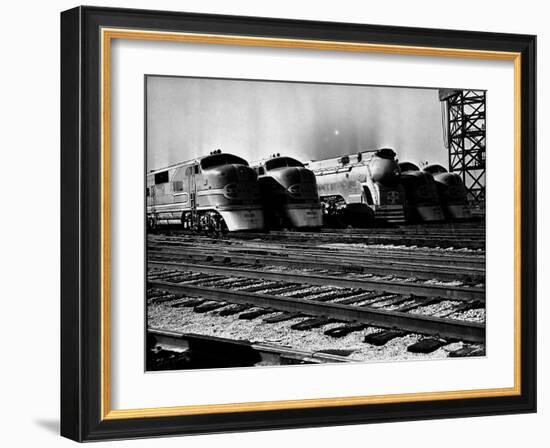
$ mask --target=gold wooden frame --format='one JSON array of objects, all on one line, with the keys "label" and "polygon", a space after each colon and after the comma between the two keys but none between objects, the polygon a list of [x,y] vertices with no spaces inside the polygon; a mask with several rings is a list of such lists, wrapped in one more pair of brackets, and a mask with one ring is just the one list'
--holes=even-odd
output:
[{"label": "gold wooden frame", "polygon": [[[514,396],[521,395],[521,189],[521,53],[509,52],[424,47],[377,44],[239,36],[149,31],[126,29],[102,28],[101,35],[101,252],[101,419],[105,420],[209,414],[271,410],[296,409],[358,405],[415,402],[442,400]],[[364,396],[237,403],[210,405],[197,405],[119,410],[110,408],[110,256],[110,51],[112,39],[122,39],[268,47],[378,53],[421,56],[432,56],[514,61],[514,169],[515,173],[514,196],[514,282],[514,387],[503,388]]]}]

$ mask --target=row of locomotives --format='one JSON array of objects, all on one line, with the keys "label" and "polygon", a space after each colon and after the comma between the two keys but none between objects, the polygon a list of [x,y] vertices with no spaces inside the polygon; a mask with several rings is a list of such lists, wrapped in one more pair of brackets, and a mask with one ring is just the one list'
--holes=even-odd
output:
[{"label": "row of locomotives", "polygon": [[263,229],[264,221],[259,186],[256,171],[249,166],[248,162],[237,156],[217,150],[206,156],[190,161],[181,163],[148,173],[146,189],[147,205],[147,224],[149,229],[153,229],[160,225],[182,225],[184,229],[204,231],[242,231]]},{"label": "row of locomotives", "polygon": [[404,189],[400,182],[400,172],[395,152],[389,148],[375,150],[368,150],[335,158],[308,162],[306,166],[313,171],[316,177],[319,193],[323,206],[324,223],[328,226],[342,226],[367,227],[376,223],[405,223],[404,205],[405,199]]},{"label": "row of locomotives", "polygon": [[472,218],[472,212],[468,201],[467,190],[459,174],[452,172],[448,172],[442,165],[432,164],[423,168],[423,171],[432,175],[436,184],[439,196],[444,212],[446,220],[462,220]]},{"label": "row of locomotives", "polygon": [[408,162],[400,162],[399,166],[401,174],[401,180],[405,193],[405,210],[407,222],[426,222],[443,221],[445,218],[442,208],[437,185],[433,175],[429,172],[420,169],[415,164]]},{"label": "row of locomotives", "polygon": [[321,208],[315,176],[312,171],[308,169],[299,161],[293,158],[276,154],[253,165],[258,175],[262,202],[264,206],[264,218],[268,229],[295,228],[300,229],[318,229],[323,225]]}]

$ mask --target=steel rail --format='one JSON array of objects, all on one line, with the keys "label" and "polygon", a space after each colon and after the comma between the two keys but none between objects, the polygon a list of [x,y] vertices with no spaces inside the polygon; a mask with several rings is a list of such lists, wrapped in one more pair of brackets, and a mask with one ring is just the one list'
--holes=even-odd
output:
[{"label": "steel rail", "polygon": [[[485,240],[485,236],[470,238],[465,238],[461,235],[448,235],[426,234],[402,234],[398,232],[378,233],[361,233],[349,231],[336,232],[330,232],[322,231],[318,232],[298,231],[272,231],[263,234],[270,237],[317,237],[332,238],[337,237],[363,239],[375,239],[416,240],[437,241],[441,240],[448,241],[458,240],[456,241],[481,242]],[[233,232],[232,234],[240,237],[245,236],[255,236],[251,233]]]},{"label": "steel rail", "polygon": [[453,256],[419,256],[412,253],[405,256],[394,254],[389,255],[375,251],[364,251],[359,248],[355,250],[349,250],[337,248],[332,248],[300,246],[288,246],[252,245],[246,246],[226,245],[222,246],[211,244],[199,245],[195,242],[180,244],[149,242],[148,247],[153,249],[190,250],[211,250],[242,254],[283,256],[294,255],[300,256],[304,255],[332,259],[336,257],[347,257],[348,259],[383,262],[389,264],[413,265],[417,266],[421,263],[432,266],[445,268],[452,265],[462,269],[478,269],[483,270],[485,263],[485,258]]},{"label": "steel rail", "polygon": [[341,287],[371,290],[379,290],[390,293],[401,294],[413,294],[418,296],[443,298],[453,300],[463,301],[476,300],[485,301],[485,288],[472,287],[468,288],[442,285],[429,285],[405,282],[381,280],[359,279],[321,275],[315,275],[296,273],[260,271],[256,270],[232,267],[186,263],[182,262],[147,261],[148,268],[152,266],[179,269],[187,271],[217,274],[239,277],[260,279],[325,286],[329,285]]},{"label": "steel rail", "polygon": [[443,238],[466,237],[470,236],[474,239],[485,239],[485,234],[484,230],[475,231],[465,230],[452,230],[446,231],[429,229],[410,231],[397,228],[379,229],[339,229],[323,228],[318,232],[302,231],[298,229],[290,231],[281,230],[271,231],[269,232],[274,234],[281,233],[310,233],[333,234],[367,235],[384,235],[413,237],[415,236],[422,237],[426,236]]},{"label": "steel rail", "polygon": [[319,352],[313,352],[294,349],[274,344],[254,343],[246,341],[223,338],[218,337],[176,332],[174,331],[155,328],[147,328],[148,335],[153,336],[158,344],[167,348],[167,349],[174,348],[178,350],[184,350],[192,347],[194,343],[218,344],[224,346],[232,346],[248,348],[251,350],[260,354],[262,360],[277,364],[276,360],[296,360],[308,363],[326,363],[337,362],[341,363],[358,362],[358,361],[342,356]]},{"label": "steel rail", "polygon": [[236,238],[249,239],[261,237],[266,240],[278,240],[282,238],[293,239],[297,240],[314,238],[321,241],[329,239],[337,239],[341,241],[367,242],[371,242],[375,244],[385,244],[406,243],[410,245],[427,245],[427,244],[439,246],[446,245],[476,248],[481,248],[485,246],[485,237],[475,238],[466,238],[461,235],[450,236],[446,235],[405,235],[396,233],[380,234],[362,234],[346,232],[304,232],[294,231],[290,232],[278,231],[271,231],[268,233],[254,233],[232,232],[231,236]]},{"label": "steel rail", "polygon": [[417,248],[404,250],[400,249],[392,249],[361,247],[347,247],[319,245],[293,244],[285,244],[269,242],[241,241],[190,238],[183,241],[179,239],[165,239],[161,240],[149,238],[149,245],[160,245],[178,247],[197,247],[198,241],[210,244],[218,244],[229,250],[254,250],[271,251],[278,250],[287,252],[296,251],[329,256],[333,256],[337,253],[365,258],[372,257],[391,260],[397,262],[403,262],[400,260],[412,261],[416,263],[420,261],[431,262],[443,262],[449,265],[462,264],[468,267],[475,265],[485,265],[485,254],[453,254],[433,252],[428,253]]},{"label": "steel rail", "polygon": [[336,303],[318,302],[311,300],[246,292],[242,291],[178,284],[162,281],[149,281],[148,287],[161,289],[175,293],[181,293],[206,298],[210,300],[249,305],[293,313],[298,312],[310,315],[361,323],[371,326],[386,328],[396,328],[406,331],[423,334],[436,335],[442,338],[453,340],[459,340],[477,343],[485,341],[485,324],[453,320],[394,311],[388,311],[371,307],[346,305]]},{"label": "steel rail", "polygon": [[413,277],[426,280],[432,279],[449,280],[468,280],[483,282],[485,278],[484,271],[475,269],[451,268],[433,265],[392,263],[378,261],[378,264],[365,263],[344,256],[320,257],[295,254],[281,255],[266,255],[211,248],[188,248],[176,250],[172,249],[157,248],[148,250],[148,259],[159,262],[158,258],[169,257],[176,257],[180,259],[206,261],[218,260],[224,262],[228,261],[243,263],[290,266],[297,268],[316,268],[350,272],[370,273],[380,275],[387,275],[391,274],[402,277]]},{"label": "steel rail", "polygon": [[[330,241],[355,244],[359,243],[366,244],[396,244],[408,246],[435,247],[447,248],[451,247],[455,248],[484,249],[486,243],[481,241],[472,242],[462,239],[458,239],[454,241],[447,239],[432,239],[410,238],[406,239],[402,238],[361,236],[332,235],[296,234],[289,235],[271,236],[263,237],[268,241],[278,241],[282,240],[291,241],[305,241],[314,239],[320,242]],[[234,234],[233,236],[244,239],[250,239],[254,237],[249,235],[247,236]]]}]

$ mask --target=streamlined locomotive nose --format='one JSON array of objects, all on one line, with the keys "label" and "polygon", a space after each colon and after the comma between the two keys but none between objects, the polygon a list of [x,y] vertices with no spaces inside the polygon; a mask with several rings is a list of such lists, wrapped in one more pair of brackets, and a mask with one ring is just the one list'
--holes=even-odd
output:
[{"label": "streamlined locomotive nose", "polygon": [[399,169],[398,165],[394,159],[390,159],[378,157],[374,157],[369,163],[369,168],[372,180],[375,182],[383,184],[394,184],[398,183],[399,179]]},{"label": "streamlined locomotive nose", "polygon": [[285,189],[292,198],[297,199],[317,199],[318,197],[315,176],[313,172],[306,168],[302,167],[288,167],[276,173],[272,173],[273,177],[277,179],[278,183]]},{"label": "streamlined locomotive nose", "polygon": [[209,170],[209,177],[212,183],[212,188],[221,188],[228,183],[243,182],[255,182],[257,178],[256,172],[251,168],[247,166],[236,164],[228,164]]},{"label": "streamlined locomotive nose", "polygon": [[312,171],[306,168],[302,167],[288,167],[275,173],[270,174],[277,179],[281,185],[287,188],[293,185],[303,183],[315,183],[315,176]]}]

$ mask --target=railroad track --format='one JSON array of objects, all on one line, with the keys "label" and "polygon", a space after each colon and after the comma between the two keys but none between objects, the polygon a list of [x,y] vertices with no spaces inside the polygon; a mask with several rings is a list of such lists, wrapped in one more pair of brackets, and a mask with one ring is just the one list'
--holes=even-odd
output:
[{"label": "railroad track", "polygon": [[354,362],[348,357],[321,351],[310,351],[298,350],[272,343],[254,343],[247,341],[185,333],[172,331],[160,328],[149,328],[147,332],[148,344],[152,356],[148,361],[148,370],[157,370],[229,366],[276,365],[341,363]]},{"label": "railroad track", "polygon": [[[436,232],[425,229],[421,231],[403,231],[398,228],[354,229],[323,229],[319,231],[311,232],[293,230],[289,231],[249,232],[234,232],[224,235],[224,238],[247,240],[252,240],[260,238],[264,241],[279,241],[283,240],[302,241],[336,241],[346,243],[385,244],[396,244],[409,246],[466,248],[480,250],[485,250],[485,231],[473,232],[454,231]],[[152,235],[196,235],[199,233],[179,229],[169,230],[159,230]]]},{"label": "railroad track", "polygon": [[358,278],[350,276],[336,276],[325,273],[321,274],[310,273],[260,270],[256,267],[251,268],[212,264],[198,264],[179,261],[159,261],[149,258],[147,267],[184,270],[190,272],[199,272],[225,276],[253,279],[260,279],[293,283],[323,286],[328,284],[333,286],[382,291],[395,294],[409,294],[426,297],[463,301],[476,300],[485,301],[485,287],[458,286],[393,280],[384,280],[368,278]]},{"label": "railroad track", "polygon": [[[261,237],[268,240],[278,240],[282,239],[291,240],[304,240],[331,241],[336,240],[342,242],[358,242],[366,244],[400,244],[430,247],[453,247],[460,248],[481,249],[485,249],[485,237],[467,237],[459,235],[431,235],[433,234],[420,235],[416,234],[410,235],[395,233],[365,233],[353,231],[345,232],[338,231],[328,232],[324,230],[319,232],[287,231],[271,231],[268,233],[262,233]],[[255,238],[255,234],[234,232],[231,235],[238,238],[247,239]]]},{"label": "railroad track", "polygon": [[431,262],[425,263],[418,261],[400,261],[386,260],[375,257],[366,258],[353,256],[349,254],[321,253],[311,253],[296,251],[249,250],[238,249],[234,250],[221,248],[201,247],[180,247],[174,248],[170,246],[153,245],[148,248],[148,258],[152,260],[164,260],[204,262],[218,262],[227,263],[234,262],[243,264],[285,266],[297,269],[302,269],[306,268],[359,273],[366,273],[374,275],[407,278],[413,277],[417,279],[428,280],[435,279],[447,281],[459,280],[463,282],[474,283],[483,283],[485,279],[484,265],[472,267],[456,266],[450,266],[444,262],[436,263]]},{"label": "railroad track", "polygon": [[[457,298],[443,316],[485,306],[479,290],[445,289],[435,288],[436,294],[431,287],[417,291],[426,292],[431,295],[415,296],[401,289],[406,285],[353,281],[332,278],[282,273],[258,272],[227,267],[173,264],[153,262],[149,264],[148,288],[196,298],[198,302],[191,301],[189,306],[199,307],[199,311],[207,311],[236,305],[246,307],[238,311],[243,311],[248,307],[260,308],[258,316],[275,312],[282,313],[277,319],[284,320],[287,316],[306,315],[312,317],[316,326],[334,320],[356,324],[375,326],[391,331],[412,332],[441,338],[479,343],[484,341],[485,327],[483,323],[470,322],[444,317],[423,315],[414,311],[433,304],[449,301],[449,295]],[[394,292],[389,292],[379,288],[387,288]],[[384,308],[379,306],[387,302]]]},{"label": "railroad track", "polygon": [[177,236],[153,235],[148,235],[148,241],[149,245],[159,244],[177,246],[192,245],[196,247],[201,243],[227,247],[256,248],[262,250],[269,249],[309,251],[324,251],[328,253],[344,252],[360,256],[375,256],[381,258],[425,260],[431,260],[435,258],[451,264],[467,263],[484,264],[484,252],[479,250],[467,252],[462,251],[436,250],[428,248],[410,247],[387,247],[382,245],[348,244],[335,241],[288,242],[265,240],[258,236],[254,238],[240,239],[229,237],[216,237],[201,235],[182,234]]},{"label": "railroad track", "polygon": [[[406,350],[427,353],[447,344],[460,341],[466,345],[448,356],[474,356],[482,353],[485,339],[484,309],[485,305],[485,257],[482,250],[446,251],[415,247],[390,247],[365,245],[362,239],[350,241],[339,237],[343,232],[323,232],[325,236],[318,238],[319,233],[300,233],[312,237],[284,238],[285,232],[267,237],[263,233],[217,236],[179,231],[149,234],[147,247],[148,273],[148,304],[161,304],[169,309],[190,308],[192,313],[211,313],[247,320],[261,319],[264,324],[299,321],[291,326],[292,330],[316,330],[326,328],[325,335],[340,337],[366,328],[378,330],[364,337],[366,342],[379,346],[405,335],[421,335],[421,339]],[[353,237],[364,238],[361,232],[354,232]],[[464,231],[458,238],[471,237]],[[453,281],[445,285],[440,281]]]},{"label": "railroad track", "polygon": [[320,245],[284,245],[265,242],[260,243],[244,241],[236,244],[234,240],[166,238],[150,237],[148,241],[148,258],[153,259],[204,262],[216,261],[285,266],[299,268],[327,269],[334,271],[352,272],[406,278],[450,280],[456,280],[476,284],[485,282],[485,257],[481,255],[454,255],[435,253],[420,253],[416,251],[390,250],[347,247],[327,247]]}]

